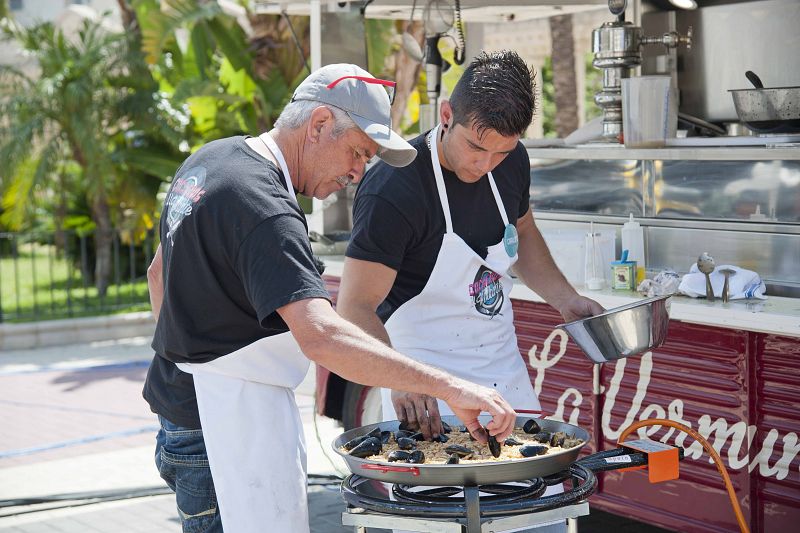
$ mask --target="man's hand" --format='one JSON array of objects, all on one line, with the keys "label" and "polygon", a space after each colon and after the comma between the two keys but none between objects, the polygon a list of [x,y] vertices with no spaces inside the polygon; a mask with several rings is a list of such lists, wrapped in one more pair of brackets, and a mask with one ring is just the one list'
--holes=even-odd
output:
[{"label": "man's hand", "polygon": [[461,384],[458,388],[458,393],[452,397],[444,399],[459,419],[463,422],[470,433],[481,444],[487,443],[487,435],[477,417],[484,411],[492,415],[492,420],[485,426],[489,434],[495,436],[498,441],[503,441],[512,433],[516,419],[516,414],[514,410],[498,392],[493,389],[477,385],[460,379]]},{"label": "man's hand", "polygon": [[568,300],[558,309],[566,322],[569,322],[583,318],[596,315],[604,312],[605,310],[599,303],[591,299],[576,294]]},{"label": "man's hand", "polygon": [[440,414],[438,408],[437,400],[431,396],[392,390],[391,397],[394,408],[399,420],[414,428],[418,428],[422,433],[426,440],[436,437],[443,432]]}]

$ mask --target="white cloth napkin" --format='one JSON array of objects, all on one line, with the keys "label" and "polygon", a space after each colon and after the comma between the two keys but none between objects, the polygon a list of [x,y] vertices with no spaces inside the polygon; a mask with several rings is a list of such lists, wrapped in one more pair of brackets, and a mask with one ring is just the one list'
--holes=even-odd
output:
[{"label": "white cloth napkin", "polygon": [[[719,270],[726,269],[733,269],[736,273],[729,276],[729,300],[750,298],[767,299],[765,295],[766,287],[759,275],[755,272],[731,265],[719,265],[710,275],[711,283],[715,296],[721,298],[724,281],[724,276]],[[687,274],[683,276],[682,280],[678,289],[680,293],[687,295],[694,298],[706,296],[706,284],[705,275],[698,270],[696,262],[694,263]]]}]

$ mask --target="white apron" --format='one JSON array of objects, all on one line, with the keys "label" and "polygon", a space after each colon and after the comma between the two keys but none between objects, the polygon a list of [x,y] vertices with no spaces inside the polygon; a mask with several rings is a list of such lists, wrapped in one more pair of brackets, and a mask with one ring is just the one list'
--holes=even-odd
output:
[{"label": "white apron", "polygon": [[[446,230],[432,273],[422,292],[399,307],[385,324],[392,346],[399,352],[473,382],[496,389],[514,408],[538,410],[540,406],[518,348],[509,296],[513,283],[508,271],[518,258],[507,254],[502,240],[489,248],[485,261],[473,251],[454,231],[436,144],[439,125],[430,133],[431,158],[439,196],[446,223]],[[504,225],[508,225],[509,221],[491,171],[487,177]],[[383,420],[397,419],[390,397],[390,390],[383,389]],[[444,402],[439,401],[440,414],[453,414]]]},{"label": "white apron", "polygon": [[[430,134],[431,159],[438,192],[446,223],[446,230],[432,273],[422,292],[399,307],[385,324],[393,348],[414,359],[437,367],[464,379],[495,389],[516,409],[541,409],[517,344],[510,295],[513,282],[508,272],[519,257],[507,254],[503,241],[489,247],[486,259],[482,259],[453,230],[453,225],[437,148],[439,125]],[[488,172],[488,180],[504,226],[510,224],[492,173]],[[391,389],[382,389],[383,420],[396,420],[397,416],[391,401]],[[567,531],[564,520],[535,528],[537,533],[561,533]],[[440,414],[447,415],[453,412],[445,402],[438,400]],[[564,492],[561,484],[546,488],[545,495]]]},{"label": "white apron", "polygon": [[[303,355],[291,332],[261,339],[250,345],[207,363],[197,364],[182,363],[177,365],[180,369],[193,375],[201,423],[223,526],[227,533],[257,533],[272,531],[305,533],[309,531],[306,485],[306,449],[303,428],[293,391],[303,380],[311,362]],[[261,135],[262,139],[279,162],[291,195],[293,190],[287,166],[281,152],[269,135]]]}]

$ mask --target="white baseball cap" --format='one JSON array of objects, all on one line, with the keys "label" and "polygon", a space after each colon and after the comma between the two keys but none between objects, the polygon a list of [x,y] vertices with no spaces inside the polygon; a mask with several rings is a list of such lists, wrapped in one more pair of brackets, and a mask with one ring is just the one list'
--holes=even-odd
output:
[{"label": "white baseball cap", "polygon": [[316,101],[334,106],[345,111],[352,120],[373,140],[380,146],[377,155],[390,166],[401,167],[408,165],[415,159],[418,151],[392,130],[390,113],[391,103],[385,85],[394,87],[394,83],[378,79],[354,64],[332,64],[320,68],[307,77],[297,88],[291,100]]}]

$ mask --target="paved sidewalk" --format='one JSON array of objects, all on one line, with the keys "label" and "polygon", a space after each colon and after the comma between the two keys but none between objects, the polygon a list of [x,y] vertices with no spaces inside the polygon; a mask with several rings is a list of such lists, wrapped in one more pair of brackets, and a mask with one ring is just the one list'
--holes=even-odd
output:
[{"label": "paved sidewalk", "polygon": [[[151,356],[148,337],[117,341],[32,350],[7,351],[0,354],[0,464],[0,501],[89,492],[123,491],[133,489],[165,487],[153,463],[154,438],[158,423],[141,396],[141,388]],[[129,532],[174,533],[180,530],[172,494],[46,510],[41,510],[64,504],[47,504],[0,508],[0,532],[16,533]],[[297,392],[297,401],[305,425],[310,475],[334,475],[345,469],[344,463],[327,451],[328,443],[342,430],[333,420],[313,416],[314,374],[312,370]],[[345,509],[336,485],[325,487],[312,485],[309,489],[313,533],[351,531],[340,526],[340,513]],[[324,445],[318,443],[317,430]]]},{"label": "paved sidewalk", "polygon": [[[98,503],[88,500],[9,506],[21,499],[80,493],[128,492],[143,488],[165,490],[165,486],[154,467],[153,454],[157,420],[141,397],[141,388],[151,356],[148,338],[135,338],[112,342],[0,353],[0,533],[178,533],[180,529],[172,493]],[[312,533],[336,533],[353,531],[340,525],[345,506],[338,492],[338,484],[315,485],[320,476],[346,474],[346,466],[329,448],[329,442],[342,431],[335,421],[314,416],[314,367],[297,391],[297,401],[304,423],[308,451],[310,523]],[[580,523],[581,531],[636,532],[655,532],[660,530],[594,511],[589,519]]]}]

